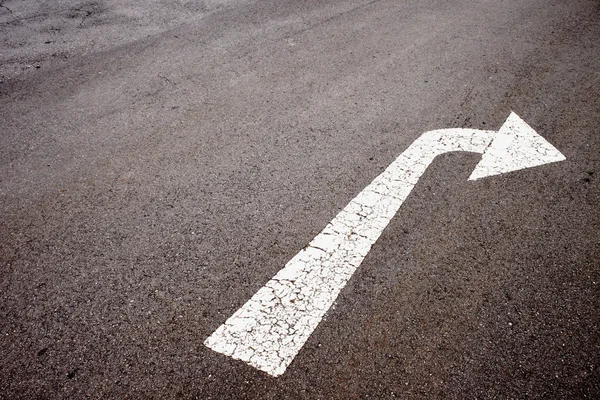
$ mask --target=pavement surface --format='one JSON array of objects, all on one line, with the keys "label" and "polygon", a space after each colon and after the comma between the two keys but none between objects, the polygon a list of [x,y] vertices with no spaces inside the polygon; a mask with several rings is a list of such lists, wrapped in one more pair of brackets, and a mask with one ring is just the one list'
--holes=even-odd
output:
[{"label": "pavement surface", "polygon": [[[199,1],[121,0],[84,2],[2,0],[0,10],[0,399],[108,398],[287,399],[468,399],[596,399],[600,397],[600,7],[598,0],[355,0]],[[480,154],[460,152],[443,154],[432,163],[284,374],[274,377],[204,346],[203,342],[326,226],[348,203],[426,130],[449,128],[499,129],[512,110],[567,157],[565,161],[468,182]]]}]

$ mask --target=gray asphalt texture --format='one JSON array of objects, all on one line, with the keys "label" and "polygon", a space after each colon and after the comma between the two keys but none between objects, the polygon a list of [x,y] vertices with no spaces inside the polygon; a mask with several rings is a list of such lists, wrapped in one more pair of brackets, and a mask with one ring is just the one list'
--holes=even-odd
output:
[{"label": "gray asphalt texture", "polygon": [[[596,0],[351,0],[177,1],[3,1],[0,11],[0,399],[113,398],[286,399],[509,399],[600,399],[600,3]],[[369,182],[426,130],[457,127],[498,130],[512,109],[567,157],[566,161],[471,182],[466,180],[481,156],[464,153],[445,154],[432,164],[285,374],[275,378],[204,347],[202,342],[297,253]]]}]

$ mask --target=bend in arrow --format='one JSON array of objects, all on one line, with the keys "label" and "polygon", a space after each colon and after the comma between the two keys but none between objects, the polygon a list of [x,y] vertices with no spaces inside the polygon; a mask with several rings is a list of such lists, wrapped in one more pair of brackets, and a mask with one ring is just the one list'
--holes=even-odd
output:
[{"label": "bend in arrow", "polygon": [[472,180],[564,160],[564,156],[515,114],[511,114],[498,132],[469,129],[444,129],[425,132],[361,192],[302,250],[295,256],[263,287],[208,338],[204,343],[209,348],[242,361],[273,376],[278,376],[284,372],[331,306],[343,288],[435,157],[446,152],[461,151],[481,153],[482,157],[468,180]]}]

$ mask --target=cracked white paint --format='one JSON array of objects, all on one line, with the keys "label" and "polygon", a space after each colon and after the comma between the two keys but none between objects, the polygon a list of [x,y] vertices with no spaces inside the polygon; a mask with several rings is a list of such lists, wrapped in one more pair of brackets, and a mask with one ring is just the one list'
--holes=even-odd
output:
[{"label": "cracked white paint", "polygon": [[468,180],[473,180],[541,165],[552,162],[563,161],[566,157],[539,135],[519,117],[515,113],[511,113],[507,120],[496,134],[489,148],[483,153],[482,158]]},{"label": "cracked white paint", "polygon": [[483,153],[482,159],[469,179],[472,180],[565,159],[563,155],[540,136],[515,114],[511,114],[499,132],[468,129],[443,129],[424,133],[383,172],[361,192],[303,249],[295,256],[262,288],[203,343],[209,348],[242,361],[273,376],[281,376],[334,302],[340,292],[398,210],[430,163],[440,154],[456,151]]}]

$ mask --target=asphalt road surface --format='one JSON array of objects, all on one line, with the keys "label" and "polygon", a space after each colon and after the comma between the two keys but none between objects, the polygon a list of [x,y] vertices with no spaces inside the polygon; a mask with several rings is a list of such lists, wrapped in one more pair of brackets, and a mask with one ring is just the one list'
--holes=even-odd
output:
[{"label": "asphalt road surface", "polygon": [[[1,399],[110,398],[283,399],[600,399],[600,3],[596,0],[367,0],[159,1],[2,1],[0,5],[0,393]],[[566,160],[472,181],[467,180],[482,156],[471,151],[440,154],[430,165],[284,373],[276,377],[205,346],[205,341],[298,253],[363,189],[427,130],[457,128],[498,131],[512,111],[561,152]]]}]

